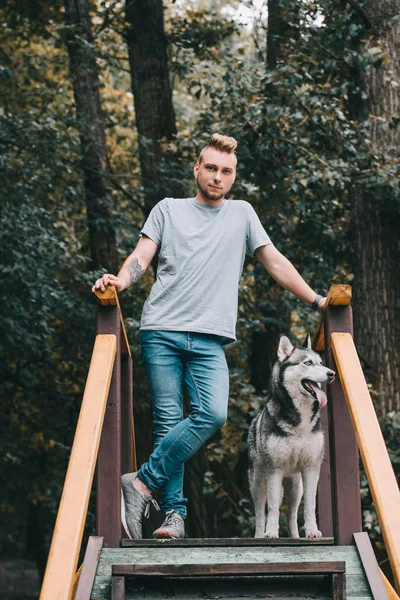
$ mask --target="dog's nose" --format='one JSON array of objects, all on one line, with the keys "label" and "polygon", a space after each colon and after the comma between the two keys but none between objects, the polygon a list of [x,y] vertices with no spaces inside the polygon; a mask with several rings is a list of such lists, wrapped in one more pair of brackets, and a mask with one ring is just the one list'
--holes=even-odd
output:
[{"label": "dog's nose", "polygon": [[327,375],[330,379],[331,378],[335,377],[335,372],[333,371],[328,371]]}]

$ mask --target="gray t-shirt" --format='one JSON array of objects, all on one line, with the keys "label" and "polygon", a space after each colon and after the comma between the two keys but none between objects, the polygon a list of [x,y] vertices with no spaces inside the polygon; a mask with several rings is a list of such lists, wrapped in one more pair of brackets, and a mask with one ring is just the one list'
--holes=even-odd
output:
[{"label": "gray t-shirt", "polygon": [[207,333],[220,336],[224,344],[234,341],[238,306],[238,288],[246,253],[252,257],[258,247],[272,243],[250,203],[239,200],[224,200],[220,206],[210,206],[200,203],[193,198],[181,199],[165,198],[154,207],[141,231],[159,246],[157,278],[142,309],[141,330],[165,330]]}]

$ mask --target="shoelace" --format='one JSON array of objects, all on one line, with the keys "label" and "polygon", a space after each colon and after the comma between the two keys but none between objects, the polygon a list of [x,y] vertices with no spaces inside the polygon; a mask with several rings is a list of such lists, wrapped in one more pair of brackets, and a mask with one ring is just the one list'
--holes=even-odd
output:
[{"label": "shoelace", "polygon": [[149,500],[144,498],[141,501],[146,503],[143,513],[144,518],[149,518],[150,512],[150,504],[152,504],[157,511],[160,511],[160,507],[155,499],[151,497]]},{"label": "shoelace", "polygon": [[164,521],[163,525],[167,526],[169,525],[173,525],[177,526],[178,522],[179,524],[180,516],[173,510],[171,510],[166,512]]}]

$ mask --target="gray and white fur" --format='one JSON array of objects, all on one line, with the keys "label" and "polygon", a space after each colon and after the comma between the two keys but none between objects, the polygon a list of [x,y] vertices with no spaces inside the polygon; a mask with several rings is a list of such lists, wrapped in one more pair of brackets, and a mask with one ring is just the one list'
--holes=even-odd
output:
[{"label": "gray and white fur", "polygon": [[[299,538],[297,519],[298,511],[304,488],[304,517],[306,538],[316,538],[322,535],[317,526],[315,513],[317,484],[324,451],[324,436],[321,424],[320,409],[326,405],[327,399],[321,387],[321,383],[332,383],[336,373],[322,365],[321,357],[312,350],[309,335],[305,347],[295,348],[287,337],[282,336],[278,347],[278,359],[273,368],[265,409],[251,422],[248,436],[250,492],[254,503],[256,522],[255,537],[279,538],[279,512],[283,489],[288,505],[287,524],[290,537]],[[266,503],[268,508],[266,520]]]}]

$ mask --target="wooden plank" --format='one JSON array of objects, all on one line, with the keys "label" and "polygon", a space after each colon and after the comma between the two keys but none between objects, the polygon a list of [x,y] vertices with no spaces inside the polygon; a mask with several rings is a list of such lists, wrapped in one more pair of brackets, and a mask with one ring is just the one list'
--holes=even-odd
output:
[{"label": "wooden plank", "polygon": [[128,355],[122,355],[121,358],[121,474],[138,470],[137,469],[134,430],[133,403],[133,370],[132,357]]},{"label": "wooden plank", "polygon": [[[333,523],[335,540],[338,545],[353,545],[353,533],[362,530],[362,523],[359,472],[359,459],[356,438],[340,379],[337,375],[334,382],[328,386],[328,408],[330,424],[330,440],[333,504]],[[331,343],[331,333],[336,332],[344,332],[351,334],[353,329],[352,310],[351,306],[337,306],[328,308],[325,312],[325,334],[326,338],[325,351],[326,366],[337,371]]]},{"label": "wooden plank", "polygon": [[372,600],[369,586],[355,545],[351,546],[331,546],[300,545],[294,549],[290,546],[283,547],[278,545],[267,547],[257,546],[211,547],[186,547],[184,552],[181,547],[165,543],[155,547],[105,548],[102,552],[92,593],[93,598],[101,600],[109,600],[111,593],[111,565],[118,564],[142,564],[155,563],[159,564],[172,563],[177,564],[181,563],[206,564],[249,562],[254,563],[278,562],[307,561],[346,561],[346,581],[347,593],[349,600]]},{"label": "wooden plank", "polygon": [[102,306],[110,306],[119,307],[119,302],[118,297],[115,286],[107,285],[104,292],[96,289],[94,293],[97,300]]},{"label": "wooden plank", "polygon": [[96,290],[94,294],[98,302],[103,306],[112,306],[120,308],[120,314],[121,336],[120,341],[121,353],[131,355],[130,347],[123,319],[120,305],[118,295],[114,286],[106,286],[105,291]]},{"label": "wooden plank", "polygon": [[137,458],[136,447],[136,437],[135,432],[134,417],[132,417],[131,425],[132,435],[132,442],[133,440],[132,447],[132,471],[134,472],[138,470]]},{"label": "wooden plank", "polygon": [[325,546],[334,544],[334,539],[330,537],[322,538],[279,538],[275,539],[269,538],[198,538],[168,539],[154,539],[132,540],[127,538],[121,539],[121,546],[126,548],[131,547],[146,547],[151,548],[167,545],[173,547],[222,547],[226,548],[235,547],[257,547],[280,546],[284,547],[289,546]]},{"label": "wooden plank", "polygon": [[74,580],[92,484],[111,378],[116,352],[116,335],[100,335],[96,338],[81,408],[55,527],[41,593],[40,600],[69,600],[72,595]]},{"label": "wooden plank", "polygon": [[353,339],[349,334],[335,332],[332,336],[332,345],[338,369],[342,383],[368,481],[388,554],[397,589],[400,590],[400,494],[379,424],[357,354]]},{"label": "wooden plank", "polygon": [[[325,449],[319,477],[317,492],[317,522],[323,536],[328,537],[333,537],[333,516],[332,493],[331,468],[330,445],[330,439],[328,408],[327,408],[321,412],[321,418],[325,441]],[[327,395],[327,386],[323,384],[323,389]],[[322,356],[323,363],[325,361],[324,355]]]},{"label": "wooden plank", "polygon": [[[342,284],[335,284],[330,286],[330,289],[328,293],[327,300],[324,310],[325,311],[328,306],[347,306],[350,304],[352,296],[352,289],[350,285]],[[313,348],[317,351],[324,351],[325,347],[324,322],[324,313],[322,313],[313,338]]]},{"label": "wooden plank", "polygon": [[83,567],[83,564],[81,564],[79,568],[75,574],[74,579],[71,596],[71,598],[75,599],[77,589],[82,571]]},{"label": "wooden plank", "polygon": [[356,546],[298,546],[294,548],[290,546],[248,546],[226,547],[222,546],[192,547],[187,547],[182,552],[182,547],[165,542],[156,547],[139,545],[131,547],[109,548],[103,548],[98,571],[103,570],[103,574],[110,573],[112,564],[142,564],[153,563],[166,564],[193,563],[198,564],[202,563],[255,562],[292,562],[295,556],[296,562],[305,561],[314,561],[319,562],[325,560],[333,561],[340,560],[345,560],[348,565],[347,571],[351,573],[361,573],[364,577],[364,570]]},{"label": "wooden plank", "polygon": [[[140,578],[130,577],[126,578],[126,600],[167,600],[172,597],[176,600],[199,600],[199,598],[220,598],[226,600],[252,600],[274,598],[278,600],[308,600],[312,599],[329,600],[332,596],[332,579],[336,574],[319,574],[267,575],[225,576],[158,578]],[[345,574],[345,592],[349,600],[373,600],[368,587],[367,595],[359,594],[353,588]]]},{"label": "wooden plank", "polygon": [[121,431],[121,365],[120,340],[120,311],[118,307],[99,307],[97,311],[96,329],[97,333],[113,332],[117,339],[117,350],[104,420],[100,445],[98,453],[96,491],[96,535],[104,538],[103,543],[105,547],[118,547],[121,539]]},{"label": "wooden plank", "polygon": [[332,600],[346,600],[346,582],[344,573],[332,574]]},{"label": "wooden plank", "polygon": [[81,572],[74,600],[90,600],[93,585],[96,573],[97,567],[100,557],[103,544],[103,538],[101,537],[90,536],[88,541]]},{"label": "wooden plank", "polygon": [[112,575],[143,577],[182,577],[233,575],[255,575],[278,574],[312,574],[345,573],[345,561],[304,561],[299,562],[259,563],[236,563],[214,564],[150,564],[112,565]]},{"label": "wooden plank", "polygon": [[346,284],[332,284],[330,288],[328,295],[328,305],[333,306],[347,306],[351,303],[352,295],[352,289],[350,285]]},{"label": "wooden plank", "polygon": [[239,600],[267,600],[271,599],[280,600],[329,600],[331,596],[332,575],[294,575],[284,576],[267,575],[241,578],[235,577],[187,578],[163,579],[126,579],[126,600],[195,600],[204,599]]},{"label": "wooden plank", "polygon": [[384,582],[385,587],[390,600],[400,600],[400,598],[385,575],[380,568],[381,575]]},{"label": "wooden plank", "polygon": [[111,600],[125,600],[125,577],[121,576],[122,577],[112,577],[112,589]]},{"label": "wooden plank", "polygon": [[389,600],[385,585],[381,575],[381,572],[374,553],[368,534],[365,532],[354,533],[354,537],[361,560],[369,583],[374,600]]},{"label": "wooden plank", "polygon": [[[322,422],[325,439],[325,448],[324,459],[321,466],[320,476],[318,485],[317,498],[318,521],[319,527],[324,536],[334,536],[333,495],[331,460],[331,450],[329,409],[322,412]],[[327,302],[325,309],[329,306],[346,306],[350,303],[352,294],[351,286],[341,285],[332,285],[328,293]],[[325,357],[323,351],[325,348],[324,331],[325,311],[321,316],[320,321],[314,339],[314,349],[322,353],[322,357],[325,364]],[[329,386],[324,386],[326,394]]]}]

